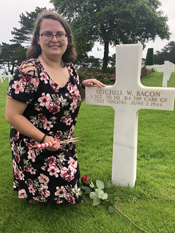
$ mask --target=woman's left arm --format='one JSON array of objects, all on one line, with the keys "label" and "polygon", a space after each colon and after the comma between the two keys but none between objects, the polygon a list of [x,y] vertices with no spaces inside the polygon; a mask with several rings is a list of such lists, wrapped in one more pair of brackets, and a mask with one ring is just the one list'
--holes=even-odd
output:
[{"label": "woman's left arm", "polygon": [[85,98],[85,86],[86,86],[90,87],[95,85],[101,88],[102,87],[103,87],[107,86],[98,80],[96,79],[86,79],[88,80],[83,80],[81,83],[80,88],[80,92],[82,100],[82,102]]}]

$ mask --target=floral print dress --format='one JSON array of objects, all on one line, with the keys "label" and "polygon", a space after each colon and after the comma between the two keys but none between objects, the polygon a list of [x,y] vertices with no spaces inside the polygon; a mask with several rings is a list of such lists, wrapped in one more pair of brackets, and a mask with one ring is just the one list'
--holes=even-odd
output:
[{"label": "floral print dress", "polygon": [[[13,185],[14,189],[18,191],[18,197],[21,198],[33,199],[40,202],[51,202],[60,203],[65,202],[73,204],[81,203],[82,199],[82,195],[80,187],[80,175],[76,149],[74,143],[62,144],[58,151],[54,152],[43,149],[37,151],[29,149],[33,145],[38,144],[38,142],[21,134],[11,126],[10,140],[12,152],[13,166],[14,181]],[[59,87],[49,76],[38,59],[30,59],[22,63],[20,67],[31,66],[31,63],[34,69],[25,73],[23,69],[19,68],[10,82],[7,92],[8,96],[20,102],[27,103],[27,107],[23,115],[36,127],[44,133],[57,139],[64,140],[69,139],[73,137],[74,129],[76,122],[79,109],[81,102],[81,98],[79,90],[79,77],[72,63],[66,64],[66,66],[70,74],[69,80],[64,87]]]}]

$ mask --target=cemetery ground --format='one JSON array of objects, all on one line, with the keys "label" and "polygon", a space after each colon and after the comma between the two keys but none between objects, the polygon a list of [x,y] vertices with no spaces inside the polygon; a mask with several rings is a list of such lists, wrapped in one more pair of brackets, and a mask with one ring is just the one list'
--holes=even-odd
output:
[{"label": "cemetery ground", "polygon": [[[137,175],[135,187],[133,188],[112,187],[111,192],[115,195],[116,201],[116,206],[119,210],[147,232],[158,233],[173,233],[175,228],[175,165],[175,111],[143,110],[139,110],[137,166]],[[12,169],[11,152],[9,142],[9,135],[10,127],[5,120],[4,113],[5,107],[6,91],[8,84],[7,78],[3,83],[0,83],[0,232],[5,233],[32,233],[66,233],[70,232],[79,233],[131,233],[142,232],[117,211],[109,215],[105,205],[100,205],[93,208],[92,201],[88,196],[83,195],[84,200],[82,204],[77,205],[65,204],[56,205],[46,204],[41,204],[31,205],[25,200],[17,198],[17,193],[13,191],[12,184]],[[75,136],[84,136],[84,141],[76,143],[79,159],[81,176],[88,175],[94,182],[97,178],[103,181],[111,180],[112,164],[113,131],[114,125],[114,112],[112,108],[108,107],[87,105],[83,101],[80,111],[75,132]],[[154,72],[141,80],[144,86],[162,86],[163,73]],[[175,73],[172,73],[171,77],[168,83],[168,87],[175,87]]]}]

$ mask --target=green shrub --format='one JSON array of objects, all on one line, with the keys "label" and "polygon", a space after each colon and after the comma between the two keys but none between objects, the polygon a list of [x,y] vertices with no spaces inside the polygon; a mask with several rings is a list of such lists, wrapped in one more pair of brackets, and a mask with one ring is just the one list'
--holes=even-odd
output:
[{"label": "green shrub", "polygon": [[[112,68],[108,68],[104,71],[100,69],[92,68],[80,68],[78,71],[79,76],[80,78],[80,82],[81,82],[86,79],[90,79],[94,78],[98,80],[107,85],[109,85],[114,84],[116,75],[115,73],[115,69],[113,66]],[[142,67],[141,72],[141,78],[145,77],[155,71],[153,70],[155,69],[147,69],[146,67]]]},{"label": "green shrub", "polygon": [[78,72],[80,79],[80,83],[83,80],[87,79],[91,79],[94,78],[108,85],[109,84],[114,84],[115,80],[115,68],[108,68],[105,72],[100,69],[90,68],[80,68],[78,71]]},{"label": "green shrub", "polygon": [[153,48],[149,48],[147,52],[146,61],[145,62],[145,66],[149,65],[153,65],[154,63],[154,57],[153,52]]},{"label": "green shrub", "polygon": [[146,67],[142,67],[141,72],[141,78],[143,78],[152,73],[156,71],[153,69],[147,69]]}]

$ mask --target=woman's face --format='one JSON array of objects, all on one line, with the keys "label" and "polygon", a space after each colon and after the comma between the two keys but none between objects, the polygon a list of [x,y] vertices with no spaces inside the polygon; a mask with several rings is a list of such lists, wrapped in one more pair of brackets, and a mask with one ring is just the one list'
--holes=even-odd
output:
[{"label": "woman's face", "polygon": [[[40,45],[41,49],[41,54],[46,55],[44,56],[53,58],[54,56],[57,57],[62,57],[65,52],[67,48],[68,43],[68,39],[64,28],[61,24],[61,23],[56,20],[50,19],[43,19],[40,26],[40,35],[38,39],[38,44]],[[56,35],[57,36],[52,36],[52,35]]]}]

